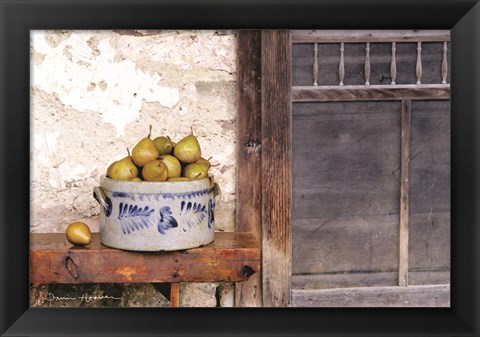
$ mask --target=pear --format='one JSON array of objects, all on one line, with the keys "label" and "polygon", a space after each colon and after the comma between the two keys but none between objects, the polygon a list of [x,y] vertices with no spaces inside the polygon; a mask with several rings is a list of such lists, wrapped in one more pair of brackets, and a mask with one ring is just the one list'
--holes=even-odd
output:
[{"label": "pear", "polygon": [[203,163],[193,163],[186,166],[183,171],[183,176],[188,178],[189,180],[193,180],[202,179],[208,177],[208,173],[209,167],[207,164]]},{"label": "pear", "polygon": [[128,156],[120,160],[114,162],[108,167],[107,172],[107,177],[117,180],[130,180],[138,176],[138,169],[135,165],[130,154],[129,150],[127,148]]},{"label": "pear", "polygon": [[178,160],[178,159],[171,155],[164,155],[159,157],[162,161],[167,167],[168,171],[168,178],[178,177],[181,175],[182,169],[181,164]]},{"label": "pear", "polygon": [[209,160],[211,159],[211,157],[208,159],[206,159],[202,157],[201,157],[194,163],[200,163],[208,165],[210,167],[212,166]]},{"label": "pear", "polygon": [[143,181],[140,177],[136,177],[130,180],[132,182],[142,182]]},{"label": "pear", "polygon": [[154,143],[157,150],[160,155],[169,155],[172,153],[174,146],[171,140],[168,136],[166,137],[164,136],[160,136],[153,139],[153,143]]},{"label": "pear", "polygon": [[158,158],[147,163],[143,166],[142,173],[143,179],[146,181],[166,181],[168,177],[168,169],[166,165],[160,160]]},{"label": "pear", "polygon": [[196,162],[201,156],[201,149],[197,139],[193,134],[193,129],[191,134],[187,136],[182,139],[175,145],[174,150],[174,156],[183,163],[187,164]]},{"label": "pear", "polygon": [[194,163],[200,163],[208,165],[209,169],[211,167],[219,166],[220,165],[219,163],[212,165],[210,162],[210,161],[212,158],[213,157],[208,157],[210,158],[206,159],[202,157],[201,157]]},{"label": "pear", "polygon": [[166,181],[168,182],[172,182],[185,181],[189,181],[189,179],[185,177],[172,177],[174,178],[170,178]]},{"label": "pear", "polygon": [[150,124],[150,131],[147,137],[140,140],[137,144],[132,151],[132,159],[137,166],[142,167],[147,163],[157,158],[159,154],[153,142],[150,138],[151,134],[152,127]]},{"label": "pear", "polygon": [[90,244],[92,236],[90,229],[88,225],[82,222],[74,222],[70,223],[66,229],[66,234],[67,240],[71,243],[75,245],[86,245]]}]

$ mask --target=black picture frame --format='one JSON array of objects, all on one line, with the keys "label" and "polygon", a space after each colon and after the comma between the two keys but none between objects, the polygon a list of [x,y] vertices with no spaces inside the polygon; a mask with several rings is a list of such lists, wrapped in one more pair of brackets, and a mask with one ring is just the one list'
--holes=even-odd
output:
[{"label": "black picture frame", "polygon": [[[305,0],[209,1],[103,0],[95,1],[61,0],[0,0],[1,67],[0,98],[1,155],[0,256],[0,330],[1,336],[183,336],[350,335],[387,336],[418,335],[479,336],[479,315],[480,282],[479,277],[479,190],[480,34],[480,4],[471,0],[419,0],[413,1],[341,0],[317,1]],[[189,308],[168,309],[164,308],[115,309],[29,308],[29,248],[30,78],[30,30],[37,29],[238,29],[451,29],[452,174],[451,207],[452,235],[451,308],[380,309],[274,308],[197,309]]]}]

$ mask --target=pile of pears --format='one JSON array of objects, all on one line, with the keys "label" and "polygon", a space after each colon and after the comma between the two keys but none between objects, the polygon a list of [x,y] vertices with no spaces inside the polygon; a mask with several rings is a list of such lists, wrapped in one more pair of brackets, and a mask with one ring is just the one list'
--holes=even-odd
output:
[{"label": "pile of pears", "polygon": [[122,159],[114,162],[110,164],[107,170],[107,177],[112,179],[126,181],[139,181],[156,182],[171,181],[169,182],[196,180],[207,178],[211,165],[209,161],[201,156],[201,148],[199,143],[193,132],[176,143],[171,140],[169,136],[161,136],[151,139],[152,126],[150,124],[150,129],[149,134],[135,145],[131,152],[127,149],[128,155]]}]

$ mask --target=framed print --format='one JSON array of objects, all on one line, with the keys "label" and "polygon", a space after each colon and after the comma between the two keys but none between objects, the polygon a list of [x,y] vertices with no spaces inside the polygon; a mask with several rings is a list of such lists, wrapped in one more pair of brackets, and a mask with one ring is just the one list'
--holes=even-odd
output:
[{"label": "framed print", "polygon": [[[479,335],[479,287],[479,149],[480,4],[476,1],[254,1],[93,1],[24,1],[0,0],[1,67],[0,98],[1,117],[0,332],[2,336],[37,335],[208,336],[289,335]],[[355,208],[327,198],[322,205],[301,206],[291,194],[295,173],[307,177],[308,170],[292,163],[291,144],[303,139],[292,134],[292,113],[309,114],[308,108],[295,106],[295,102],[320,96],[309,88],[304,89],[303,69],[291,71],[292,63],[319,54],[319,63],[308,64],[315,86],[332,85],[321,80],[326,66],[322,57],[331,58],[341,85],[350,85],[344,68],[350,60],[359,64],[354,76],[369,85],[376,86],[374,46],[357,44],[360,63],[344,44],[359,42],[325,34],[307,35],[313,31],[382,31],[384,36],[397,31],[443,33],[427,37],[438,42],[439,79],[451,84],[450,104],[427,107],[402,96],[397,118],[417,109],[450,109],[445,125],[424,117],[412,119],[412,139],[427,138],[422,132],[434,123],[436,132],[448,132],[450,136],[430,144],[449,161],[437,163],[451,179],[451,188],[432,190],[428,200],[434,205],[448,204],[448,215],[426,214],[450,222],[450,226],[433,228],[449,235],[449,240],[434,236],[430,238],[437,255],[450,262],[448,271],[427,251],[425,261],[435,262],[429,271],[440,277],[439,285],[412,308],[388,307],[373,299],[375,284],[366,282],[367,291],[360,294],[371,307],[338,307],[325,299],[336,292],[322,293],[325,306],[309,305],[304,292],[294,291],[292,274],[304,276],[312,271],[309,260],[292,248],[292,212],[325,212],[336,208]],[[133,139],[152,121],[161,123],[154,113],[142,115],[136,107],[144,103],[151,112],[171,109],[178,120],[162,123],[163,130],[192,126],[208,149],[220,149],[223,165],[212,168],[219,171],[222,191],[212,186],[213,200],[200,200],[198,192],[180,206],[159,207],[141,203],[134,192],[117,191],[105,196],[99,188],[82,190],[74,178],[92,174],[95,182],[102,169],[92,171],[87,159],[77,158],[75,169],[63,163],[61,155],[50,170],[46,154],[39,169],[50,173],[42,177],[37,166],[43,151],[75,151],[75,140],[62,148],[55,145],[61,126],[68,129],[79,139],[78,146],[93,146],[102,131],[107,139],[132,124],[136,129],[124,143],[103,145],[110,151],[135,146]],[[148,260],[153,254],[134,255],[96,245],[78,264],[83,247],[58,251],[65,266],[60,273],[42,250],[50,238],[42,237],[43,247],[31,238],[32,225],[58,233],[64,247],[64,221],[55,225],[56,215],[47,214],[58,200],[42,189],[42,179],[52,186],[67,182],[90,198],[72,203],[76,208],[101,207],[101,218],[111,214],[122,224],[124,239],[149,227],[150,208],[155,208],[155,234],[164,235],[172,228],[181,228],[180,215],[193,212],[198,223],[213,224],[213,201],[219,193],[228,194],[226,208],[215,214],[223,232],[226,244],[200,242],[201,250],[174,253],[160,262]],[[96,72],[104,75],[139,79],[111,90],[109,81],[85,79],[81,66],[73,71],[78,78],[59,79],[62,73],[55,58],[70,57],[82,64],[83,47],[126,64],[121,70],[108,68],[110,59],[96,65]],[[34,82],[46,91],[70,83],[72,96],[56,97],[75,110],[98,110],[112,127],[106,131],[93,125],[99,121],[55,115],[39,117],[38,101],[46,114],[56,109],[54,100],[44,100],[31,90],[36,75],[48,80]],[[213,306],[225,306],[217,310],[204,308],[164,308],[180,305],[180,283],[228,280],[232,285],[209,289]],[[171,58],[182,69],[193,69],[203,77],[192,86],[184,85],[167,66],[155,65],[155,75],[146,73],[152,63],[139,52],[133,57],[126,45],[138,43],[158,57]],[[132,297],[139,307],[118,304],[123,294],[81,284],[111,283],[132,285],[138,281],[172,284],[167,290],[159,288],[139,299]],[[323,128],[312,130],[311,122],[300,123],[293,117],[297,134],[319,134],[315,147],[336,137],[343,145],[349,140],[351,120],[328,120]],[[385,132],[392,122],[378,118],[362,125],[363,135],[380,146],[371,150],[389,161],[383,142],[388,142],[408,153],[409,146]],[[79,294],[49,292],[50,299],[63,301],[64,305],[33,306],[29,291],[32,278],[38,283],[69,283],[81,286]],[[323,267],[328,275],[339,275],[341,261],[317,245],[317,236],[304,249],[320,259],[331,259]],[[407,59],[400,46],[387,44],[385,54],[397,53],[397,63],[388,63],[388,81],[402,82],[401,63]],[[429,76],[421,61],[421,51],[428,65],[430,46],[414,41],[416,72],[410,76],[418,83]],[[324,162],[329,165],[332,181],[352,163],[337,156],[336,149],[325,147]],[[367,268],[369,276],[392,267],[379,264],[364,268],[361,260],[344,278],[346,283],[365,277],[361,272]],[[171,30],[185,53],[175,60],[175,51],[159,48],[155,39],[172,40]],[[134,110],[126,121],[112,116],[107,110],[127,106]],[[334,107],[345,114],[362,114],[363,105]],[[184,117],[189,109],[201,109],[211,120]],[[158,85],[160,76],[175,84],[181,92]],[[445,99],[446,89],[439,85],[427,93]],[[399,281],[408,274],[408,264],[400,258]],[[104,306],[72,305],[87,300],[103,300]],[[335,38],[335,51],[319,46],[320,42]],[[329,136],[329,125],[341,125],[345,132]],[[113,101],[101,101],[99,93],[112,91]],[[49,35],[41,32],[56,30],[81,34]],[[181,94],[195,92],[202,106]],[[81,123],[92,125],[92,134],[75,126]],[[175,142],[191,132],[175,130]],[[115,44],[104,45],[101,34],[107,34]],[[383,193],[390,188],[382,180],[376,181]],[[107,167],[119,153],[113,154],[101,164]],[[78,51],[74,44],[62,45],[69,37],[78,42]],[[86,94],[80,98],[73,88],[81,86]],[[185,231],[195,227],[190,213]],[[331,242],[328,236],[321,237],[324,248]],[[429,188],[432,182],[425,180],[418,188]],[[355,262],[358,256],[350,251],[347,259]],[[431,181],[446,185],[442,175]],[[213,35],[219,42],[216,46],[207,42]],[[412,142],[411,157],[420,153]],[[408,184],[397,189],[404,197]],[[351,145],[349,154],[363,150]],[[342,227],[343,237],[354,236]],[[223,257],[211,259],[211,250]],[[442,283],[445,278],[450,282],[447,291]],[[392,177],[409,181],[397,172]],[[309,46],[296,46],[307,38]],[[165,302],[152,295],[165,294]],[[380,109],[389,109],[389,103],[381,103]],[[211,73],[200,66],[208,62]],[[366,175],[378,169],[372,164]],[[113,53],[124,46],[123,55]],[[93,150],[94,161],[102,160]],[[144,223],[131,220],[138,215]],[[236,178],[236,188],[228,183]],[[60,198],[75,198],[67,193]],[[39,128],[50,131],[37,134]],[[408,155],[401,162],[409,164]],[[416,286],[405,282],[404,288]]]}]

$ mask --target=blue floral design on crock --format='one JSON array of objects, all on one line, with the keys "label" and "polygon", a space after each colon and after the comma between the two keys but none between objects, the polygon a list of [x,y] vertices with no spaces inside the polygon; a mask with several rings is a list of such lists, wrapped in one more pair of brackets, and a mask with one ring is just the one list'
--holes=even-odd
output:
[{"label": "blue floral design on crock", "polygon": [[111,199],[107,196],[105,200],[106,202],[106,206],[105,213],[106,217],[109,217],[112,213],[112,209],[113,205]]},{"label": "blue floral design on crock", "polygon": [[172,212],[169,206],[165,206],[160,209],[159,214],[160,212],[160,218],[158,222],[157,228],[158,230],[161,234],[165,234],[165,231],[172,228],[178,227],[178,223],[174,217],[172,216]]},{"label": "blue floral design on crock", "polygon": [[214,217],[215,201],[214,199],[210,199],[208,203],[208,228],[211,228],[212,224],[214,224]]},{"label": "blue floral design on crock", "polygon": [[184,215],[184,222],[190,227],[200,224],[204,220],[206,216],[207,211],[206,210],[206,206],[196,202],[190,202],[182,201],[181,206],[180,215]]},{"label": "blue floral design on crock", "polygon": [[151,225],[149,217],[156,210],[150,209],[147,205],[143,208],[136,205],[129,204],[121,202],[119,205],[118,219],[121,221],[122,229],[124,234],[129,234],[137,230],[147,229]]},{"label": "blue floral design on crock", "polygon": [[185,198],[191,199],[195,197],[202,196],[213,192],[214,188],[209,188],[198,191],[189,192],[169,193],[142,193],[138,194],[139,199],[142,201],[146,200],[145,199],[149,201],[153,199],[157,201],[159,201],[161,198],[166,199],[170,199],[175,200],[176,198],[179,199],[187,199]]},{"label": "blue floral design on crock", "polygon": [[133,200],[131,201],[135,201],[135,196],[133,194],[122,192],[112,192],[112,197],[121,198],[127,198]]}]

